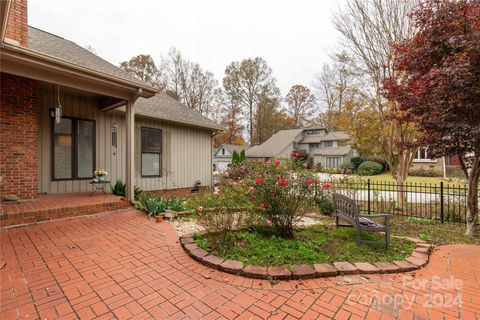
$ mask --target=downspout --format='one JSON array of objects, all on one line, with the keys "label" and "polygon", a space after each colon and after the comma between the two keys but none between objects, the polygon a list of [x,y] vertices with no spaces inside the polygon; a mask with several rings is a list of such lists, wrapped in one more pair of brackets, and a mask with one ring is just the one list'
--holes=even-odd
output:
[{"label": "downspout", "polygon": [[211,153],[210,151],[211,157],[211,163],[210,167],[211,175],[211,184],[212,192],[214,188],[214,184],[213,167],[214,163],[213,152],[213,138],[221,132],[219,131],[215,131],[217,132],[213,132],[211,138],[212,138],[211,143]]}]

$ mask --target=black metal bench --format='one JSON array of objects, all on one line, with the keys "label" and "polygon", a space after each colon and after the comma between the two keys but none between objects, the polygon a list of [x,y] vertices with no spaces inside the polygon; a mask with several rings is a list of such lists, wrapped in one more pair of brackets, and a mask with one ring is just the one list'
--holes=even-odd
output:
[{"label": "black metal bench", "polygon": [[[389,214],[384,214],[366,215],[360,214],[360,210],[359,207],[354,200],[344,195],[337,193],[333,193],[333,199],[336,216],[336,226],[346,226],[338,224],[340,219],[348,223],[356,229],[356,242],[358,246],[362,243],[375,244],[382,244],[383,241],[361,240],[361,231],[378,232],[384,232],[385,236],[385,246],[388,250],[390,242],[390,235]],[[381,218],[385,219],[383,225],[370,219]]]}]

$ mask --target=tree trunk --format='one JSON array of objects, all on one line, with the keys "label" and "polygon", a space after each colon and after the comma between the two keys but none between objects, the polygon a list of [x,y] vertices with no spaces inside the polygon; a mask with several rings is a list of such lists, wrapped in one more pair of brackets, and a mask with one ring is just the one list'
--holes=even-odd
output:
[{"label": "tree trunk", "polygon": [[474,236],[475,234],[479,208],[478,207],[478,189],[480,174],[480,156],[476,156],[474,160],[471,170],[468,177],[468,188],[466,201],[467,207],[467,229],[465,235],[468,236]]}]

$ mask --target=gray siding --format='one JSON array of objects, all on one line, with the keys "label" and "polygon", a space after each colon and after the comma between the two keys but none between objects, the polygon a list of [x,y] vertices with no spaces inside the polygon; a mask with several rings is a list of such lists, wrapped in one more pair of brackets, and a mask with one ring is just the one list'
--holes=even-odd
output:
[{"label": "gray siding", "polygon": [[[196,180],[200,180],[203,185],[211,185],[212,169],[212,146],[211,131],[202,129],[178,125],[157,120],[136,117],[135,132],[135,167],[136,165],[135,184],[145,190],[156,190],[192,187]],[[61,94],[61,100],[64,115],[81,118],[96,120],[96,166],[105,169],[109,174],[108,179],[112,181],[119,179],[125,180],[126,137],[124,115],[117,112],[103,112],[98,110],[95,99],[86,96]],[[88,180],[60,181],[51,181],[51,124],[48,110],[57,103],[52,97],[51,90],[41,89],[39,96],[40,101],[39,132],[39,193],[85,192],[92,190]],[[158,128],[163,130],[162,167],[162,177],[156,177],[142,178],[140,172],[140,127]],[[112,127],[115,122],[117,126],[117,148],[112,147],[111,139]]]}]

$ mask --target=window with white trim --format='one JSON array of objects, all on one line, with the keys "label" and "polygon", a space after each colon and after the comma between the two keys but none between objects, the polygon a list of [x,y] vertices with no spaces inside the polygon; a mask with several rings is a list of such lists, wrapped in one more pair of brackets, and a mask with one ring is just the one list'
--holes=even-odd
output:
[{"label": "window with white trim", "polygon": [[142,127],[141,130],[141,173],[142,177],[161,177],[162,152],[162,131],[161,129]]},{"label": "window with white trim", "polygon": [[435,162],[438,160],[434,159],[431,159],[428,153],[428,148],[426,147],[420,147],[417,151],[414,157],[413,161],[416,162]]}]

